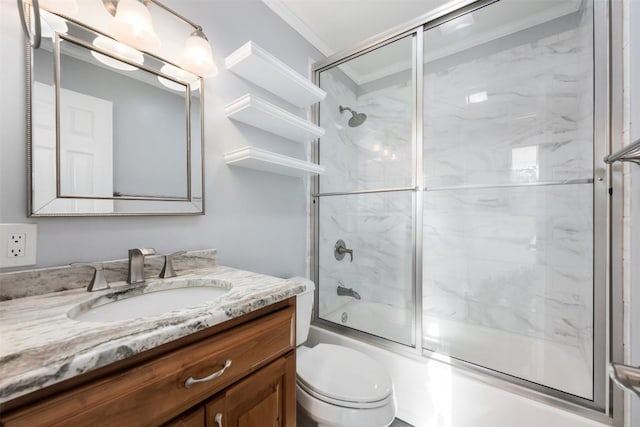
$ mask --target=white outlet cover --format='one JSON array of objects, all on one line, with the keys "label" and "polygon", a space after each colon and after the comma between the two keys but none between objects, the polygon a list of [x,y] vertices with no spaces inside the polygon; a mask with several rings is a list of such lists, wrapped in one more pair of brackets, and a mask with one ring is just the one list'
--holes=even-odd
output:
[{"label": "white outlet cover", "polygon": [[[37,224],[0,224],[0,268],[4,268],[34,265],[36,264],[37,242]],[[13,234],[23,234],[26,236],[24,256],[12,257],[8,256],[8,247],[9,237]]]}]

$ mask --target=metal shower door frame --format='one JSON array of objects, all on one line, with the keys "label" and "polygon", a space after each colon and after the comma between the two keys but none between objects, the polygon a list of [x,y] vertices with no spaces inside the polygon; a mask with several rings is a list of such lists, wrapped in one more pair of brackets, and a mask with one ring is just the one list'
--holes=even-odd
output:
[{"label": "metal shower door frame", "polygon": [[[612,135],[617,135],[620,125],[611,121],[611,105],[618,103],[621,95],[615,86],[617,77],[611,75],[612,60],[611,43],[622,31],[611,24],[611,18],[620,6],[613,0],[593,0],[593,71],[594,87],[593,134],[594,144],[593,185],[594,219],[593,324],[594,329],[593,356],[593,401],[582,398],[487,368],[422,349],[422,259],[423,243],[422,239],[424,184],[423,157],[423,100],[424,86],[423,63],[423,32],[457,17],[489,5],[500,0],[455,0],[434,11],[370,39],[355,47],[335,54],[312,65],[311,76],[313,82],[319,85],[320,73],[408,36],[413,36],[413,91],[412,144],[415,157],[413,163],[414,188],[378,189],[338,194],[351,194],[390,191],[413,191],[413,278],[415,345],[411,347],[327,321],[319,318],[319,285],[316,290],[313,324],[412,358],[432,358],[462,369],[468,374],[483,382],[515,393],[607,424],[622,425],[622,393],[613,389],[606,373],[608,363],[611,359],[621,361],[622,343],[622,295],[616,271],[622,262],[613,248],[621,244],[617,235],[621,233],[616,224],[621,214],[620,209],[609,205],[609,187],[622,187],[612,176],[612,168],[606,166],[601,160],[612,148]],[[317,284],[319,279],[318,251],[319,238],[319,177],[313,177],[311,184],[311,276]],[[320,142],[319,138],[312,143],[312,161],[319,163]],[[320,124],[319,104],[315,104],[310,111],[311,121]]]}]

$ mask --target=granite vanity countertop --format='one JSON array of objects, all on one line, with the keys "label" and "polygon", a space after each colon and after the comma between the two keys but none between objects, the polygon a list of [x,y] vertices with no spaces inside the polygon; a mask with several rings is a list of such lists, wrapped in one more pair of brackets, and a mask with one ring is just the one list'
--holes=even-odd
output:
[{"label": "granite vanity countertop", "polygon": [[183,281],[201,282],[205,278],[214,282],[232,284],[231,290],[210,303],[150,317],[112,322],[97,322],[77,321],[68,317],[67,313],[77,305],[131,286],[123,282],[111,283],[111,290],[88,293],[84,288],[33,296],[0,302],[0,404],[18,397],[120,360],[286,299],[303,291],[304,284],[291,280],[278,278],[221,266],[213,266],[204,270],[170,279],[149,279],[142,286],[152,287],[160,281]]}]

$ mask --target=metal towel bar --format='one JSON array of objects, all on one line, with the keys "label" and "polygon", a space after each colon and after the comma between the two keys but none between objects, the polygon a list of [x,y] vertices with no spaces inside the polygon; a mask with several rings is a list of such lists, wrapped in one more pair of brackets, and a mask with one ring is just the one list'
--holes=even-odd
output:
[{"label": "metal towel bar", "polygon": [[636,164],[640,165],[640,138],[634,142],[614,153],[604,158],[604,162],[608,164],[618,161],[625,161],[632,162]]},{"label": "metal towel bar", "polygon": [[621,388],[626,389],[634,393],[640,398],[640,368],[612,362],[609,367],[609,374],[613,381]]}]

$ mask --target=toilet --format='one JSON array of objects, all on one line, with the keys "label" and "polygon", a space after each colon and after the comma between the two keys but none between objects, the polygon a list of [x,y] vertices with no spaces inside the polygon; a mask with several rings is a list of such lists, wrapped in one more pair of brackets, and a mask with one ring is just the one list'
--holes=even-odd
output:
[{"label": "toilet", "polygon": [[296,342],[297,347],[296,392],[298,411],[302,417],[321,427],[387,427],[393,422],[396,412],[396,403],[391,378],[383,366],[370,357],[358,351],[343,346],[321,343],[312,348],[302,345],[308,337],[314,298],[315,283],[305,278],[292,278],[298,282],[304,282],[307,290],[297,295]]}]

